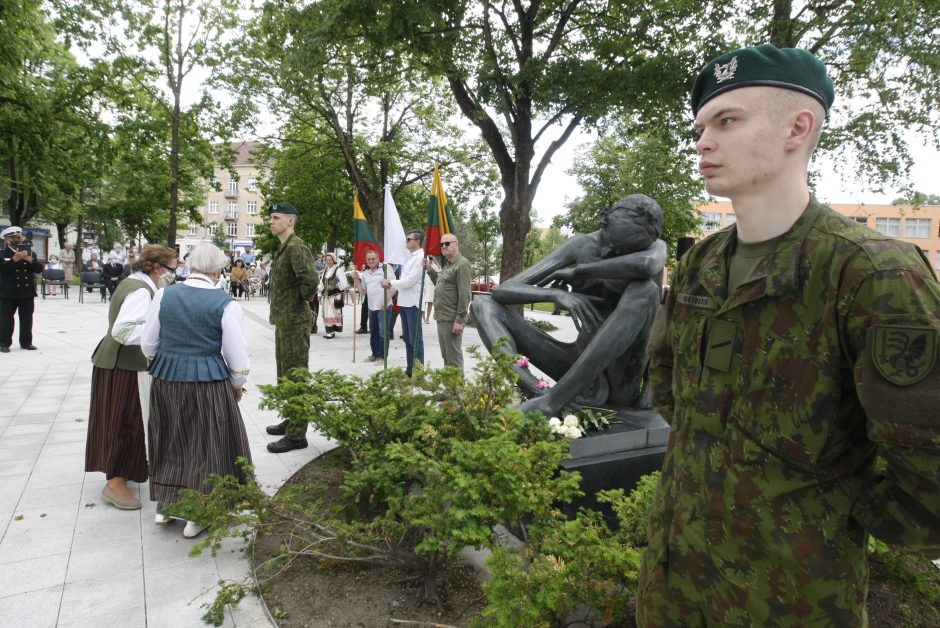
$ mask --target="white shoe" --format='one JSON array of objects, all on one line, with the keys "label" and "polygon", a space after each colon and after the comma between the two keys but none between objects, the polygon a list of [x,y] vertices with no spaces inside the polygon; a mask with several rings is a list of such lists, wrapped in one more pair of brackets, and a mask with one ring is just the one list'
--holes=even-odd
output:
[{"label": "white shoe", "polygon": [[154,523],[159,526],[163,526],[173,522],[173,517],[165,516],[156,512]]},{"label": "white shoe", "polygon": [[183,531],[183,536],[186,538],[194,538],[200,534],[204,531],[208,529],[209,525],[200,525],[192,521],[187,521],[186,525]]}]

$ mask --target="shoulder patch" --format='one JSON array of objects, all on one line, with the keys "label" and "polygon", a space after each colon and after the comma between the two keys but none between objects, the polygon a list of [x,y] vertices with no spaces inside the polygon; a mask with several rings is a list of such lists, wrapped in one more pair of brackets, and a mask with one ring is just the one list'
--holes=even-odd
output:
[{"label": "shoulder patch", "polygon": [[878,372],[888,381],[899,386],[909,386],[918,382],[932,372],[936,361],[937,349],[937,330],[930,327],[915,327],[876,325],[872,328],[874,335],[874,341],[871,346],[872,360]]}]

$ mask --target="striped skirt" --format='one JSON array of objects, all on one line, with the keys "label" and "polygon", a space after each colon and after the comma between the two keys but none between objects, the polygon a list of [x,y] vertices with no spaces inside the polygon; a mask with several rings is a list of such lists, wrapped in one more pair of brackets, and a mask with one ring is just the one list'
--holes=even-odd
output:
[{"label": "striped skirt", "polygon": [[148,469],[145,447],[145,431],[138,391],[138,372],[120,369],[105,369],[93,367],[91,398],[86,446],[85,472],[104,472],[107,478],[120,477],[139,483],[147,481]]},{"label": "striped skirt", "polygon": [[151,467],[150,486],[150,500],[158,502],[158,508],[179,501],[179,490],[186,488],[208,493],[210,488],[204,483],[211,474],[232,475],[244,483],[246,479],[245,473],[235,462],[238,457],[244,457],[250,464],[251,458],[249,444],[239,408],[233,394],[229,380],[206,382],[178,382],[153,379],[150,402],[150,418],[148,428]]}]

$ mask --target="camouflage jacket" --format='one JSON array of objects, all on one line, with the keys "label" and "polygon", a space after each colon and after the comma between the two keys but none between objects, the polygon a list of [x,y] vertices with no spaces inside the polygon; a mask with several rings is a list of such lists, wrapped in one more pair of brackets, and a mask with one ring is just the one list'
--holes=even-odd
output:
[{"label": "camouflage jacket", "polygon": [[274,255],[271,272],[270,303],[270,323],[276,325],[310,325],[311,312],[307,302],[313,297],[319,280],[314,264],[314,258],[306,244],[293,233],[285,242],[281,243]]},{"label": "camouflage jacket", "polygon": [[[640,605],[655,574],[672,573],[692,585],[698,608],[719,625],[863,625],[867,584],[866,539],[869,533],[893,545],[934,555],[940,547],[940,371],[934,367],[940,341],[940,286],[922,254],[911,245],[877,234],[813,200],[774,252],[734,294],[726,294],[728,266],[737,236],[733,226],[697,244],[681,261],[673,286],[656,318],[649,347],[654,400],[672,428],[650,524],[649,545],[640,574]],[[886,461],[884,470],[875,470],[876,456]]]}]

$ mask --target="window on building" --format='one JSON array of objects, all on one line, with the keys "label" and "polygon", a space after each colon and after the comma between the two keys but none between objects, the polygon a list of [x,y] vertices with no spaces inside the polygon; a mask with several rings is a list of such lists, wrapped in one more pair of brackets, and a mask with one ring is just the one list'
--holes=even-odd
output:
[{"label": "window on building", "polygon": [[256,179],[253,178],[248,180],[247,186],[247,190],[251,192],[256,192],[258,188]]},{"label": "window on building", "polygon": [[237,223],[230,223],[226,225],[227,231],[227,235],[231,237],[237,237]]},{"label": "window on building", "polygon": [[227,210],[226,214],[226,218],[237,218],[238,205],[237,201],[229,201]]},{"label": "window on building", "polygon": [[935,265],[935,269],[936,269],[940,270],[940,250],[939,250],[937,251],[936,252]]},{"label": "window on building", "polygon": [[255,236],[255,224],[250,223],[246,225],[246,236],[251,237]]},{"label": "window on building", "polygon": [[214,200],[209,202],[208,207],[208,214],[219,214],[219,201]]},{"label": "window on building", "polygon": [[702,231],[715,231],[721,228],[721,213],[702,212],[701,217],[701,227]]},{"label": "window on building", "polygon": [[218,223],[212,223],[206,226],[206,234],[210,236],[214,236],[218,231]]},{"label": "window on building", "polygon": [[736,223],[736,214],[732,213],[727,213],[729,214],[725,214],[725,225],[727,226]]},{"label": "window on building", "polygon": [[928,218],[907,218],[905,222],[905,237],[912,238],[928,238],[931,228],[931,220]]},{"label": "window on building", "polygon": [[230,179],[228,186],[228,190],[231,192],[237,192],[238,190],[238,180],[232,179],[231,181]]},{"label": "window on building", "polygon": [[891,237],[900,237],[900,218],[881,217],[877,217],[875,223],[875,230],[882,234]]},{"label": "window on building", "polygon": [[258,202],[254,200],[249,200],[251,201],[247,201],[247,213],[251,215],[257,214]]},{"label": "window on building", "polygon": [[193,236],[198,235],[198,225],[192,222],[189,226],[189,235]]},{"label": "window on building", "polygon": [[868,216],[854,216],[853,219],[857,222],[859,223],[867,226],[868,222]]}]

